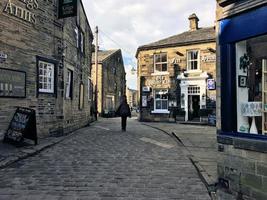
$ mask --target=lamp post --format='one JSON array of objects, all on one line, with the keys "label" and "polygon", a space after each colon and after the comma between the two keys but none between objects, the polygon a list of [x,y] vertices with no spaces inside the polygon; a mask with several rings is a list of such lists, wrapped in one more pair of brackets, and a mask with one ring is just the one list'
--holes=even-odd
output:
[{"label": "lamp post", "polygon": [[95,107],[96,111],[95,112],[95,117],[97,121],[98,109],[98,86],[97,88],[98,80],[98,26],[96,26],[95,33],[95,77],[96,75],[95,80],[96,80],[95,85]]}]

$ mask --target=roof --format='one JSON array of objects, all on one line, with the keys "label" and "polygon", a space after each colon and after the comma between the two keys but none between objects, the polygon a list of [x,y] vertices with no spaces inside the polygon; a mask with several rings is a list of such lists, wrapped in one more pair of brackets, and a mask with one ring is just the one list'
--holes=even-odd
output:
[{"label": "roof", "polygon": [[[101,63],[111,56],[115,53],[121,50],[119,49],[116,49],[112,50],[99,50],[98,53],[98,63]],[[92,63],[95,63],[95,54],[93,51],[92,56]]]},{"label": "roof", "polygon": [[138,47],[136,55],[136,58],[140,50],[148,50],[160,48],[171,47],[181,46],[195,44],[211,42],[215,42],[216,40],[215,29],[214,25],[213,27],[201,28],[198,29],[194,31],[187,31],[180,34],[169,37],[152,43]]}]

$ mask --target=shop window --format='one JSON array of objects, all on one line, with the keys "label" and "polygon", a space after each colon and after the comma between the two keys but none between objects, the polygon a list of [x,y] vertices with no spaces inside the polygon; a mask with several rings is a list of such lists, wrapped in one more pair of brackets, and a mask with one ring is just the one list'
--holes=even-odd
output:
[{"label": "shop window", "polygon": [[72,99],[73,95],[73,71],[72,71],[68,69],[67,70],[66,85],[66,98],[68,99]]},{"label": "shop window", "polygon": [[155,104],[155,110],[168,110],[168,90],[155,90],[155,101],[154,106]]},{"label": "shop window", "polygon": [[198,50],[191,50],[187,52],[187,69],[188,71],[199,70],[200,59],[199,52]]},{"label": "shop window", "polygon": [[167,72],[167,53],[162,53],[160,54],[155,54],[154,57],[154,71],[157,72]]},{"label": "shop window", "polygon": [[54,93],[55,83],[54,79],[55,75],[55,65],[52,63],[47,62],[38,60],[38,80],[39,82],[38,87],[38,91],[42,93]]},{"label": "shop window", "polygon": [[267,135],[267,53],[267,36],[261,36],[236,43],[236,77],[237,99],[237,128],[238,132],[242,133],[246,133],[262,135]]}]

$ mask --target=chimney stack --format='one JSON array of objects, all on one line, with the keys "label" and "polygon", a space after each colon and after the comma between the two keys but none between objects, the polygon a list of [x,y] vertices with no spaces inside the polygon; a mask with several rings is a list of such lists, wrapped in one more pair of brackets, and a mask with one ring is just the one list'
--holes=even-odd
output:
[{"label": "chimney stack", "polygon": [[190,15],[188,19],[189,19],[190,23],[190,31],[194,31],[198,29],[199,29],[198,24],[199,19],[198,18],[196,14],[194,13],[191,15]]}]

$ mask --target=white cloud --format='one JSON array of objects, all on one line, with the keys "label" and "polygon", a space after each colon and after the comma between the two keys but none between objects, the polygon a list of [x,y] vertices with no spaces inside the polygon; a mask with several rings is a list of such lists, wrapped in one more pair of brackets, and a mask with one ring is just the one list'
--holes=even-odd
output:
[{"label": "white cloud", "polygon": [[[132,0],[83,0],[84,6],[92,29],[92,31],[97,24],[99,26],[100,48],[109,49],[116,49],[121,48],[126,61],[125,65],[135,66],[136,64],[134,56],[138,46],[146,44],[186,31],[189,27],[188,16],[193,13],[196,13],[200,20],[200,26],[204,27],[214,25],[215,17],[215,9],[216,1],[206,0],[191,0],[193,1],[183,0]],[[136,83],[130,75],[128,84],[129,84],[131,88],[136,88]],[[131,63],[128,62],[129,59]]]}]

